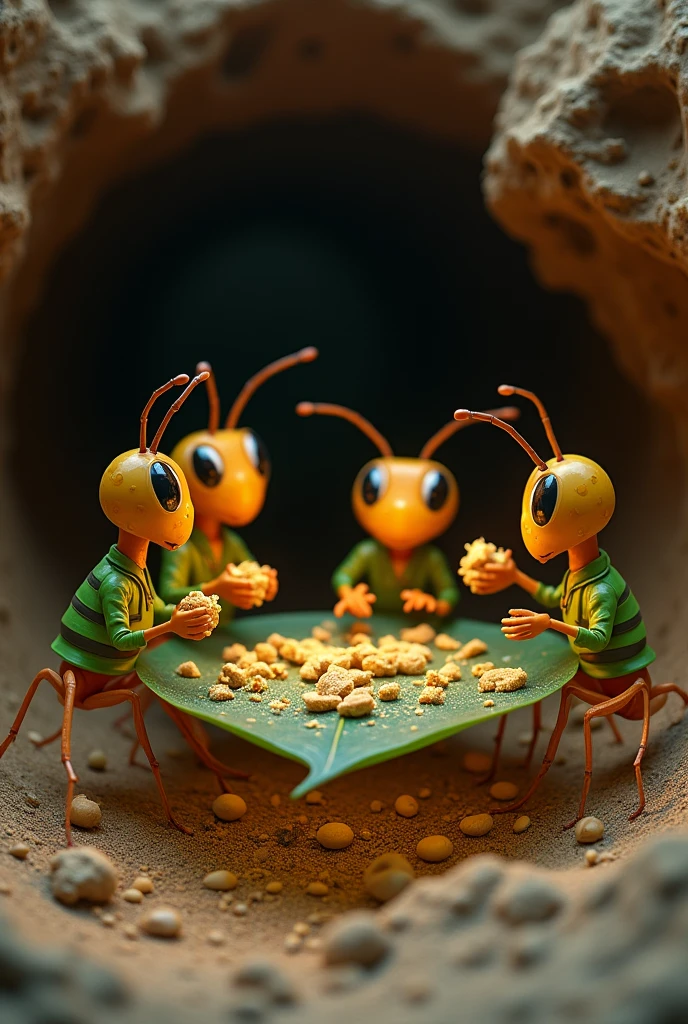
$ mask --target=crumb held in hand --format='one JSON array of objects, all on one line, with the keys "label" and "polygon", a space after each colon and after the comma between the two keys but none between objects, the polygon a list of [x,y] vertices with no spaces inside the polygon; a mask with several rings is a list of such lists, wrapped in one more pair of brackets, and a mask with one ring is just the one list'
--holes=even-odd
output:
[{"label": "crumb held in hand", "polygon": [[472,592],[475,594],[478,574],[488,562],[505,563],[507,559],[507,553],[502,547],[498,548],[492,543],[486,542],[484,537],[480,537],[472,542],[464,545],[466,553],[460,560],[458,573]]},{"label": "crumb held in hand", "polygon": [[505,667],[487,670],[480,676],[478,686],[480,692],[512,692],[524,688],[527,682],[527,673],[521,668],[509,668]]},{"label": "crumb held in hand", "polygon": [[198,667],[194,661],[186,661],[179,664],[175,670],[176,674],[185,678],[200,678],[201,673]]},{"label": "crumb held in hand", "polygon": [[182,599],[178,606],[179,610],[186,611],[201,609],[207,611],[211,618],[210,624],[204,635],[209,637],[219,623],[220,614],[221,608],[218,595],[206,595],[200,591],[192,591]]}]

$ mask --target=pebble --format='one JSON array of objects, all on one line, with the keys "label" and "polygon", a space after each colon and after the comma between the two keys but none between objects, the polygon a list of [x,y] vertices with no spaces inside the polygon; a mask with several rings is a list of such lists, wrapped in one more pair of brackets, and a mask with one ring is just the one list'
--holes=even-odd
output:
[{"label": "pebble", "polygon": [[370,804],[370,810],[374,813],[379,813],[383,810],[383,806],[384,806],[382,802],[378,800],[373,800]]},{"label": "pebble", "polygon": [[238,877],[231,872],[226,870],[216,870],[204,876],[203,883],[203,887],[216,891],[227,891],[235,889],[238,883]]},{"label": "pebble", "polygon": [[499,899],[497,908],[500,915],[510,923],[514,925],[537,923],[549,920],[558,914],[564,906],[564,895],[553,886],[540,878],[527,878],[508,887]]},{"label": "pebble", "polygon": [[360,838],[364,840],[364,841],[368,841],[372,840],[373,836],[369,829],[363,829],[359,834]]},{"label": "pebble", "polygon": [[9,884],[0,880],[0,895],[9,896],[12,894],[12,890]]},{"label": "pebble", "polygon": [[242,917],[247,915],[248,911],[248,904],[241,902],[237,902],[232,905],[232,912],[235,916]]},{"label": "pebble", "polygon": [[306,891],[309,895],[320,897],[327,896],[329,893],[329,887],[323,881],[313,881],[308,884]]},{"label": "pebble", "polygon": [[107,758],[105,753],[101,749],[96,749],[89,753],[87,762],[90,769],[97,771],[104,771],[107,765]]},{"label": "pebble", "polygon": [[407,794],[405,794],[398,797],[395,802],[395,810],[401,817],[410,818],[416,816],[419,810],[419,805],[415,798]]},{"label": "pebble", "polygon": [[531,824],[531,819],[526,815],[522,815],[517,817],[513,824],[513,832],[518,834],[527,830]]},{"label": "pebble", "polygon": [[122,897],[126,902],[133,903],[141,903],[144,898],[143,893],[139,889],[133,888],[123,891]]},{"label": "pebble", "polygon": [[212,810],[217,817],[224,821],[233,821],[238,820],[243,817],[247,810],[247,806],[244,800],[236,794],[224,793],[215,799],[212,806]]},{"label": "pebble", "polygon": [[225,941],[225,936],[221,931],[217,930],[211,930],[207,936],[207,940],[211,945],[218,946],[223,945]]},{"label": "pebble", "polygon": [[40,801],[36,794],[32,793],[27,793],[25,796],[25,801],[27,805],[34,808],[38,808],[40,805]]},{"label": "pebble", "polygon": [[380,855],[371,862],[364,871],[363,882],[365,890],[376,899],[382,902],[386,902],[399,894],[414,878],[414,869],[406,857],[397,853],[391,852]]},{"label": "pebble", "polygon": [[103,913],[100,918],[101,924],[105,927],[114,928],[116,923],[116,917],[111,913]]},{"label": "pebble", "polygon": [[138,931],[135,925],[128,923],[123,926],[123,933],[127,939],[134,941],[138,939]]},{"label": "pebble", "polygon": [[598,861],[598,853],[596,849],[587,849],[584,856],[587,866],[594,866]]},{"label": "pebble", "polygon": [[350,846],[354,839],[354,832],[347,824],[339,822],[331,822],[320,827],[316,833],[316,837],[321,846],[327,849],[334,850],[339,850]]},{"label": "pebble", "polygon": [[287,953],[293,954],[297,952],[302,948],[303,942],[299,936],[295,934],[288,934],[284,941],[284,948]]},{"label": "pebble", "polygon": [[266,886],[266,891],[268,894],[275,895],[281,893],[283,888],[283,883],[279,881],[270,881]]},{"label": "pebble", "polygon": [[638,183],[642,186],[648,186],[654,183],[655,179],[652,173],[646,170],[642,170],[638,175]]},{"label": "pebble", "polygon": [[73,799],[70,812],[70,820],[73,825],[87,829],[94,828],[101,824],[102,817],[102,813],[99,805],[82,794],[80,794]]},{"label": "pebble", "polygon": [[420,799],[426,799],[430,798],[432,794],[432,790],[428,787],[424,787],[419,790],[418,795]]},{"label": "pebble", "polygon": [[8,851],[10,855],[19,860],[25,860],[30,852],[30,847],[24,843],[18,843],[11,846]]},{"label": "pebble", "polygon": [[604,825],[601,820],[593,816],[587,816],[578,821],[575,826],[575,834],[576,840],[580,843],[593,843],[598,841],[603,837],[604,831]]},{"label": "pebble", "polygon": [[489,791],[491,796],[496,800],[501,801],[508,801],[513,799],[517,794],[518,788],[514,783],[503,781],[498,781],[491,786]]},{"label": "pebble", "polygon": [[388,953],[391,947],[390,939],[382,932],[377,924],[374,912],[359,911],[350,913],[332,922],[324,939],[323,949],[325,962],[330,965],[349,964],[358,964],[364,967],[372,967],[381,961]]},{"label": "pebble", "polygon": [[176,938],[181,934],[182,926],[182,918],[178,911],[171,907],[165,906],[159,906],[151,909],[140,919],[139,926],[141,930],[152,936],[166,938]]},{"label": "pebble", "polygon": [[459,826],[462,832],[467,836],[478,837],[486,835],[492,828],[494,823],[491,815],[484,813],[465,817],[460,821]]},{"label": "pebble", "polygon": [[454,848],[452,842],[448,837],[440,835],[433,835],[421,839],[417,845],[416,850],[417,855],[424,861],[432,863],[437,863],[448,859],[453,853]]},{"label": "pebble", "polygon": [[466,771],[473,774],[484,774],[492,767],[492,757],[484,752],[475,751],[471,751],[464,754],[463,759],[463,766]]},{"label": "pebble", "polygon": [[27,734],[27,739],[33,744],[38,744],[42,742],[43,738],[42,734],[36,731],[29,731]]},{"label": "pebble", "polygon": [[311,928],[308,923],[299,921],[293,927],[292,931],[296,934],[303,937],[308,936],[311,932]]},{"label": "pebble", "polygon": [[96,849],[89,847],[73,847],[60,852],[49,861],[52,873],[52,891],[56,899],[67,905],[73,905],[82,900],[98,903],[107,903],[117,889],[118,877],[115,867],[107,855]]},{"label": "pebble", "polygon": [[307,793],[305,799],[306,803],[310,805],[316,805],[324,803],[324,798],[322,793],[318,790],[314,790]]},{"label": "pebble", "polygon": [[131,888],[136,889],[145,895],[150,894],[154,891],[154,885],[153,880],[145,876],[139,876],[133,881]]},{"label": "pebble", "polygon": [[281,804],[281,798],[279,794],[273,794],[270,798],[270,803],[274,808],[278,808]]}]

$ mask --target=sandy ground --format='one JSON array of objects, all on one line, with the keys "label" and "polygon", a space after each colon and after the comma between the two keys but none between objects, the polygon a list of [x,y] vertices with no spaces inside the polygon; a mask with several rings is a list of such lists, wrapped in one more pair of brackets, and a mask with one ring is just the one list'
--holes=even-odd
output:
[{"label": "sandy ground", "polygon": [[[494,801],[462,767],[462,755],[469,750],[490,750],[492,729],[479,727],[436,746],[339,779],[323,787],[323,805],[290,800],[288,793],[304,773],[303,767],[213,729],[213,750],[225,761],[251,773],[251,780],[234,784],[249,806],[246,815],[236,823],[218,823],[210,808],[217,791],[214,778],[198,765],[174,728],[157,707],[149,714],[149,729],[173,806],[196,833],[191,839],[166,826],[149,771],[127,765],[129,741],[112,727],[119,710],[75,714],[73,758],[81,779],[78,789],[102,803],[103,823],[94,833],[75,830],[75,842],[98,846],[112,856],[120,872],[120,893],[142,870],[152,876],[156,889],[141,908],[115,897],[115,926],[106,927],[92,910],[65,910],[50,896],[48,859],[65,844],[62,822],[64,779],[57,745],[35,751],[26,735],[31,728],[46,735],[59,725],[59,707],[47,687],[35,700],[19,739],[0,764],[0,879],[12,892],[0,898],[0,907],[32,943],[67,944],[89,956],[116,965],[136,990],[183,1005],[210,1008],[222,991],[228,965],[239,961],[250,951],[285,957],[284,941],[295,923],[374,903],[361,890],[362,871],[374,856],[393,849],[407,855],[419,876],[439,873],[476,853],[489,851],[535,863],[563,874],[569,886],[585,885],[593,872],[615,870],[614,865],[584,868],[583,849],[561,825],[575,813],[582,780],[583,749],[581,724],[571,723],[559,749],[565,763],[556,765],[530,804],[531,828],[517,837],[511,830],[514,815],[499,816],[489,836],[472,840],[461,835],[457,823],[465,814],[483,811]],[[685,824],[688,817],[687,769],[682,755],[688,726],[676,697],[655,718],[643,770],[649,807],[634,825],[626,819],[637,803],[632,768],[640,724],[620,722],[626,743],[616,746],[606,725],[595,732],[595,772],[587,810],[605,821],[605,840],[597,846],[625,858],[648,836]],[[122,929],[155,902],[175,906],[184,917],[184,936],[179,942],[127,938]],[[501,778],[524,783],[522,736],[529,728],[531,714],[519,712],[509,718]],[[219,895],[201,887],[202,876],[215,868],[228,868],[240,877],[234,902],[248,902],[246,917],[219,908]],[[315,830],[326,821],[346,821],[357,835],[351,847],[339,852],[324,851],[315,840]],[[440,865],[423,864],[414,853],[419,838],[435,834],[449,835],[454,844],[454,856]],[[431,790],[414,819],[400,818],[392,807],[401,793],[418,794],[425,786]],[[96,747],[107,751],[108,770],[96,773],[86,767],[88,752]],[[281,896],[249,902],[271,879],[284,883]],[[0,720],[5,728],[20,693],[0,696]],[[314,879],[326,880],[331,892],[324,899],[307,895],[304,888]],[[28,859],[20,863],[5,851],[19,839],[32,846]],[[208,943],[208,932],[219,929],[225,939],[220,947]],[[558,704],[545,704],[544,722],[551,727]],[[305,961],[317,956],[317,948],[304,948],[295,955]],[[318,923],[311,923],[310,946],[317,947]],[[384,802],[381,814],[370,811],[371,799]],[[535,759],[540,760],[546,743],[543,736]]]}]

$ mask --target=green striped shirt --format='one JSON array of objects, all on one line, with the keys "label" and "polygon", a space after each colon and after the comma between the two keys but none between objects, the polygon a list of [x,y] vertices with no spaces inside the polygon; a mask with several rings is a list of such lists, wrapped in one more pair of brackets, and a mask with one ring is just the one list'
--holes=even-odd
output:
[{"label": "green striped shirt", "polygon": [[371,591],[378,597],[373,610],[381,612],[401,612],[403,604],[400,593],[404,589],[418,589],[435,596],[437,600],[445,601],[453,608],[458,602],[460,595],[455,575],[450,568],[443,553],[438,547],[428,544],[415,549],[401,576],[397,576],[389,550],[376,540],[371,538],[358,543],[335,571],[332,578],[333,589],[337,595],[342,585],[353,586],[363,581],[367,582]]},{"label": "green striped shirt", "polygon": [[[173,551],[163,549],[159,585],[160,593],[164,600],[177,604],[191,591],[220,575],[229,563],[238,564],[253,557],[241,538],[227,527],[222,528],[223,548],[219,558],[216,557],[206,536],[200,528],[195,527],[187,543]],[[225,624],[232,619],[235,609],[227,600],[221,600],[221,623]]]},{"label": "green striped shirt", "polygon": [[147,568],[142,569],[113,545],[108,553],[81,584],[62,618],[60,633],[51,648],[66,662],[89,671],[115,676],[127,674],[134,669],[138,655],[145,644],[143,632],[155,625],[169,620],[175,606],[165,604],[156,594]]},{"label": "green striped shirt", "polygon": [[584,672],[595,678],[613,678],[644,669],[655,660],[656,654],[647,642],[646,630],[637,600],[622,577],[612,566],[607,553],[601,550],[599,556],[583,568],[574,572],[568,571],[557,588],[540,583],[534,596],[538,602],[548,608],[561,607],[563,622],[578,627],[578,634],[569,640]]}]

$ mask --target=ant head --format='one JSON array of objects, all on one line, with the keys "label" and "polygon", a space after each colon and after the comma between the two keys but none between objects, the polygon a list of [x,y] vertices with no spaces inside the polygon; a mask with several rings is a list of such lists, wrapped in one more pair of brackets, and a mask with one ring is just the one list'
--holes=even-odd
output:
[{"label": "ant head", "polygon": [[[297,407],[297,414],[304,416],[319,414],[338,416],[354,424],[379,448],[381,455],[366,464],[358,474],[352,490],[352,505],[357,521],[368,534],[392,550],[408,550],[427,543],[445,532],[456,517],[460,498],[457,480],[447,467],[431,458],[437,448],[463,424],[452,421],[435,434],[427,443],[417,458],[396,457],[386,439],[363,417],[349,409],[336,405],[302,402]],[[507,418],[518,417],[518,410],[512,408],[499,410]]]},{"label": "ant head", "polygon": [[318,355],[316,348],[305,348],[299,352],[269,364],[246,383],[230,411],[223,429],[219,429],[220,406],[217,388],[209,364],[199,363],[197,369],[208,373],[209,428],[187,436],[174,448],[172,456],[179,463],[187,477],[193,503],[198,514],[233,527],[240,527],[253,521],[263,508],[270,475],[270,460],[263,441],[252,429],[237,427],[240,416],[249,400],[261,384],[276,374],[295,365],[313,361]]},{"label": "ant head", "polygon": [[[120,529],[171,550],[178,548],[189,539],[193,526],[194,510],[184,473],[176,462],[157,450],[164,431],[171,418],[198,384],[207,378],[208,373],[201,373],[190,382],[187,374],[179,375],[153,393],[141,416],[139,449],[127,451],[112,461],[102,476],[99,492],[101,506],[108,519]],[[146,437],[148,415],[157,398],[172,387],[188,384],[184,392],[169,408],[149,448]]]},{"label": "ant head", "polygon": [[517,394],[532,401],[537,407],[555,456],[546,463],[514,428],[494,416],[462,409],[456,411],[455,418],[461,422],[487,422],[506,430],[530,456],[536,467],[530,475],[523,494],[521,521],[521,530],[525,545],[530,554],[543,563],[573,548],[599,533],[610,520],[615,507],[615,496],[612,482],[604,469],[587,457],[573,454],[563,455],[557,441],[544,405],[533,393],[510,385],[501,385],[498,390],[501,395]]}]

